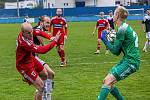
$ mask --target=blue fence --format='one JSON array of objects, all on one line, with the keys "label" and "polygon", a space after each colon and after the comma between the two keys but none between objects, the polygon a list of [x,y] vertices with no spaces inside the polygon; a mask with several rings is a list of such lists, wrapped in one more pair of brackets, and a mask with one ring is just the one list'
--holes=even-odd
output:
[{"label": "blue fence", "polygon": [[[19,10],[20,14],[20,15],[22,18],[9,18],[12,17],[17,17],[17,10],[15,9],[0,9],[0,23],[19,23],[23,22],[23,18],[24,16],[29,15],[27,16],[35,18],[35,22],[39,21],[38,20],[38,17],[42,15],[55,16],[55,13],[56,9],[21,9]],[[98,19],[98,16],[92,16],[94,15],[98,15],[100,11],[102,11],[106,13],[104,14],[108,14],[109,9],[114,11],[115,7],[79,7],[77,8],[64,8],[64,16],[66,17],[67,21],[94,21]],[[137,9],[144,8],[144,13],[148,7],[149,9],[150,7],[150,6],[128,6],[125,8],[130,9]],[[131,20],[141,20],[143,16],[129,16],[128,19]],[[138,11],[133,11],[131,12],[129,13],[131,14],[138,13]]]},{"label": "blue fence", "polygon": [[[66,20],[69,22],[73,22],[86,21],[86,22],[89,21],[96,21],[100,18],[97,16],[88,16],[90,17],[86,16],[85,17],[81,16],[83,17],[66,17]],[[24,18],[0,18],[0,23],[23,23]],[[128,20],[142,20],[143,18],[143,16],[130,16],[129,15]],[[34,18],[34,21],[32,21],[36,23],[40,20],[37,20],[40,18]]]}]

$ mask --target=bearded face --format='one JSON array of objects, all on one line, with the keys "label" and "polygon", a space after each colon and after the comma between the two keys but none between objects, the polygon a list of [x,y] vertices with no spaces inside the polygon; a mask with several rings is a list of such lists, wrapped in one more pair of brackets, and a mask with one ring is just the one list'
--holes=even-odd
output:
[{"label": "bearded face", "polygon": [[62,9],[57,9],[56,11],[56,15],[59,17],[62,16]]}]

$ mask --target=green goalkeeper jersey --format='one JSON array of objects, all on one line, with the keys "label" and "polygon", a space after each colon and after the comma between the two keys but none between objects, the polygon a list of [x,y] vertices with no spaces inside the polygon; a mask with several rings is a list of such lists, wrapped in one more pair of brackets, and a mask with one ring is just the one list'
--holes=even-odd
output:
[{"label": "green goalkeeper jersey", "polygon": [[107,45],[110,51],[114,54],[119,55],[122,51],[124,55],[122,60],[125,60],[131,64],[133,64],[137,66],[138,69],[140,62],[140,55],[138,47],[138,37],[137,35],[129,25],[125,23],[121,23],[123,24],[118,28],[118,32],[116,34],[116,38],[112,43],[108,43],[108,45]]}]

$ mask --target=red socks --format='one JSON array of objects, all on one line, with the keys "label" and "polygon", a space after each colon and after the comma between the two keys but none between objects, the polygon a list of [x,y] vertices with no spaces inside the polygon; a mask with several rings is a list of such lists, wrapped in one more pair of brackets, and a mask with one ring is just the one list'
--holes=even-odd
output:
[{"label": "red socks", "polygon": [[64,50],[60,50],[59,52],[58,50],[58,53],[61,59],[61,62],[64,62],[65,60],[65,54]]}]

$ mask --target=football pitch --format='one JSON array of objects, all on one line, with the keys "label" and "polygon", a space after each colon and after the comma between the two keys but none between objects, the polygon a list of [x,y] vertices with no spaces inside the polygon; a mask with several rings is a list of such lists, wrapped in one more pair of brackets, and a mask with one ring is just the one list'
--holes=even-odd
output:
[{"label": "football pitch", "polygon": [[[106,75],[112,67],[114,65],[122,58],[122,55],[118,56],[115,56],[110,53],[109,55],[105,55],[105,47],[101,41],[101,51],[99,55],[93,55],[96,49],[97,41],[97,35],[93,36],[91,34],[95,25],[95,22],[68,22],[69,30],[69,35],[66,41],[65,45],[66,55],[68,62],[68,66],[63,68],[59,68],[59,60],[58,55],[55,48],[46,54],[42,55],[41,54],[41,58],[49,64],[51,68],[55,71],[55,80],[54,78],[55,84],[54,89],[52,94],[53,100],[96,100],[103,80]],[[15,65],[15,59],[16,39],[20,29],[20,24],[0,24],[0,100],[33,100],[34,98],[33,96],[35,89],[22,81],[21,75],[17,72]],[[129,21],[129,23],[137,33],[139,38],[139,46],[141,54],[141,61],[140,70],[124,80],[116,84],[125,98],[125,100],[150,100],[150,48],[147,53],[143,53],[142,50],[145,40],[145,33],[143,33],[141,26],[141,21]],[[107,100],[115,100],[110,94]],[[49,42],[45,40],[46,43]]]}]

